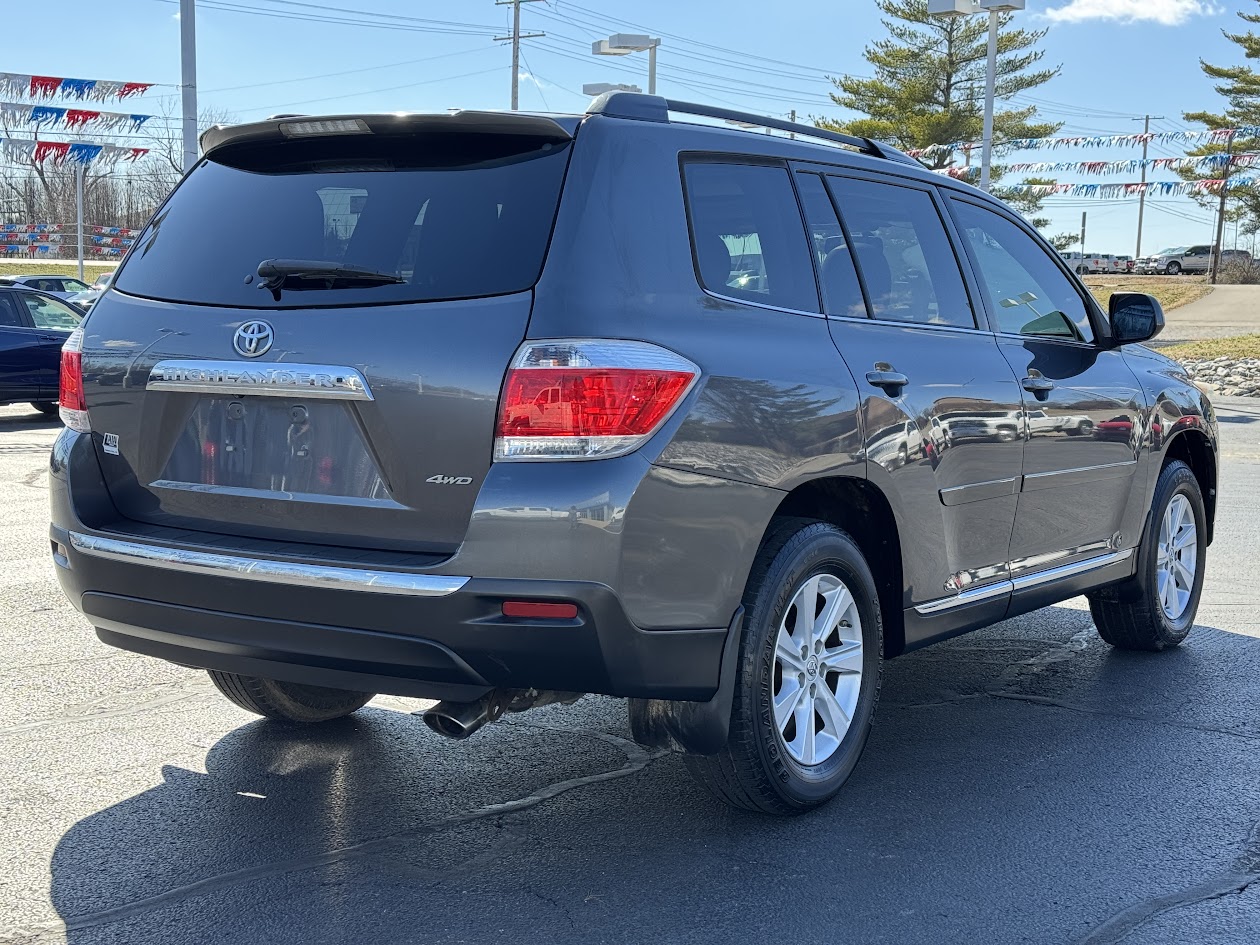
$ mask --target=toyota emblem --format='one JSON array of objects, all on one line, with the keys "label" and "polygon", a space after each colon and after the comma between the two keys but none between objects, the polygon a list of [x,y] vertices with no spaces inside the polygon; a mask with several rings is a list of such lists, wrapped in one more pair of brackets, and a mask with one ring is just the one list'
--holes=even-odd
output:
[{"label": "toyota emblem", "polygon": [[272,326],[267,322],[259,320],[244,322],[236,331],[233,340],[233,345],[237,353],[244,357],[257,357],[266,353],[272,346],[274,339],[274,332]]}]

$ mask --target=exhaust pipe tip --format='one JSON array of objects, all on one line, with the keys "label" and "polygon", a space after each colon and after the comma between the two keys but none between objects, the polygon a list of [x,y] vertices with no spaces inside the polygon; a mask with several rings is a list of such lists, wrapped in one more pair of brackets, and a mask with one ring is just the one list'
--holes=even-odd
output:
[{"label": "exhaust pipe tip", "polygon": [[495,705],[494,692],[472,702],[441,702],[423,713],[422,718],[431,730],[445,737],[456,740],[464,740],[498,716],[493,712]]}]

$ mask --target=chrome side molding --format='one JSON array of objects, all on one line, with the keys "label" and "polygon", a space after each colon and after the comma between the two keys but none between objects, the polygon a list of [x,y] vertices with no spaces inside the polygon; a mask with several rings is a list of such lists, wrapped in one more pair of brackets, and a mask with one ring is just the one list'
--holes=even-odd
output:
[{"label": "chrome side molding", "polygon": [[246,363],[239,361],[191,360],[161,360],[151,368],[146,390],[194,393],[287,396],[298,394],[306,398],[336,399],[371,401],[373,397],[365,378],[358,370],[346,366],[292,363]]},{"label": "chrome side molding", "polygon": [[1007,594],[1051,583],[1112,565],[1130,558],[1135,553],[1133,548],[1094,557],[1056,567],[1033,572],[1008,580],[998,582],[962,592],[953,596],[942,598],[916,605],[914,610],[921,615],[930,615],[964,607]]},{"label": "chrome side molding", "polygon": [[444,597],[456,592],[469,581],[468,577],[371,570],[330,565],[318,565],[191,550],[69,532],[69,542],[76,551],[94,557],[175,571],[302,587],[322,588],[419,597]]}]

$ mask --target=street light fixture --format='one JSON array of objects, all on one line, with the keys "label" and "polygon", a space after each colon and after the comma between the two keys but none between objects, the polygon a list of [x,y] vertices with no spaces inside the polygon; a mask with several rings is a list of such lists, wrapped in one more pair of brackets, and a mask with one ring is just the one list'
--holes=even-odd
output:
[{"label": "street light fixture", "polygon": [[649,58],[648,94],[656,94],[656,52],[662,40],[643,34],[613,34],[605,40],[598,40],[592,44],[592,53],[596,55],[615,56],[622,56],[637,52],[648,51]]},{"label": "street light fixture", "polygon": [[985,104],[982,147],[980,188],[987,192],[990,188],[990,175],[992,148],[998,29],[1000,13],[1025,9],[1025,0],[929,0],[928,11],[930,15],[945,18],[951,18],[987,12],[989,16]]},{"label": "street light fixture", "polygon": [[597,83],[587,83],[582,86],[583,95],[597,96],[614,91],[622,91],[638,93],[642,91],[637,85],[629,84]]}]

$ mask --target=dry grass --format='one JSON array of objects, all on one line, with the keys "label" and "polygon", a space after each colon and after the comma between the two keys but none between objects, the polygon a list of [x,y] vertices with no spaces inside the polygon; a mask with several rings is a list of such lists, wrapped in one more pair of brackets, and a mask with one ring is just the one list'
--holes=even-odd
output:
[{"label": "dry grass", "polygon": [[1115,292],[1142,292],[1156,297],[1166,312],[1198,300],[1211,293],[1212,287],[1201,277],[1173,277],[1118,275],[1111,276],[1101,275],[1085,277],[1085,282],[1106,312],[1110,297]]},{"label": "dry grass", "polygon": [[1183,361],[1192,360],[1204,360],[1222,357],[1234,359],[1251,358],[1260,358],[1260,333],[1223,338],[1194,341],[1163,346],[1158,349],[1161,354]]},{"label": "dry grass", "polygon": [[[77,260],[73,259],[30,262],[23,260],[0,259],[0,275],[57,275],[77,278]],[[99,274],[117,269],[118,261],[108,262],[85,262],[84,271],[84,279],[91,284]]]}]

